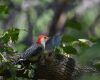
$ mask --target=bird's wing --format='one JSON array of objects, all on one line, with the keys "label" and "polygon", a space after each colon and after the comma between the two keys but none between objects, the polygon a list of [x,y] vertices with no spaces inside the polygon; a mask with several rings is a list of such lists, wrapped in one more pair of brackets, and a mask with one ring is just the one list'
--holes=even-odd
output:
[{"label": "bird's wing", "polygon": [[21,60],[22,59],[26,59],[32,56],[34,56],[40,53],[43,49],[41,45],[33,44],[25,51],[25,52],[20,55]]},{"label": "bird's wing", "polygon": [[43,47],[41,45],[33,44],[25,51],[26,52],[21,53],[17,59],[18,60],[13,61],[12,64],[16,64],[20,62],[20,61],[24,61],[31,57],[31,56],[35,56],[39,54],[41,51],[42,53]]}]

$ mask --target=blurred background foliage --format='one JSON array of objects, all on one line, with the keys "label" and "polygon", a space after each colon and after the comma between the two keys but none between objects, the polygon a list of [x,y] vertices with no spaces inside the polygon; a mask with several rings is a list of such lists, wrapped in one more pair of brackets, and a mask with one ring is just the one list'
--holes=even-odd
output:
[{"label": "blurred background foliage", "polygon": [[[35,41],[36,41],[38,35],[41,34],[47,34],[49,29],[49,27],[48,27],[52,22],[53,16],[54,18],[54,13],[56,12],[56,8],[59,7],[59,6],[62,1],[63,0],[0,0],[0,60],[2,57],[2,55],[5,55],[4,52],[14,53],[15,55],[16,50],[18,53],[22,52]],[[65,17],[62,18],[62,23],[64,19],[67,18],[64,25],[65,29],[62,39],[61,44],[62,45],[55,50],[55,51],[60,53],[67,54],[68,54],[74,57],[75,58],[77,63],[83,65],[88,65],[96,67],[98,71],[99,70],[100,72],[100,0],[70,0],[65,9],[64,10]],[[100,73],[93,73],[89,74],[84,74],[78,79],[81,80],[100,80]],[[3,45],[3,49],[2,47]],[[13,45],[13,49],[12,47]]]}]

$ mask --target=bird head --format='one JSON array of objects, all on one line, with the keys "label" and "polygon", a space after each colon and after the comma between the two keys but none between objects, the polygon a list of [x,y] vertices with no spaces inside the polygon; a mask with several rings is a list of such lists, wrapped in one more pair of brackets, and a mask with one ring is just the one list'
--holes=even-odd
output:
[{"label": "bird head", "polygon": [[40,35],[38,38],[36,43],[39,45],[40,45],[44,46],[42,47],[45,48],[45,45],[47,41],[49,38],[48,37],[44,35]]}]

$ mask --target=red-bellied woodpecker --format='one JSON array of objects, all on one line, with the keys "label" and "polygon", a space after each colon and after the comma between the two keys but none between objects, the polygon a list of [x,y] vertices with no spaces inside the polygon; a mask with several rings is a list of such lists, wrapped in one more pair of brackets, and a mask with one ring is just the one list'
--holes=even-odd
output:
[{"label": "red-bellied woodpecker", "polygon": [[27,59],[28,57],[36,55],[41,51],[44,49],[45,49],[45,44],[48,39],[48,37],[44,35],[40,35],[37,40],[36,43],[31,46],[22,54],[21,55],[20,57],[23,59]]},{"label": "red-bellied woodpecker", "polygon": [[37,55],[42,52],[45,48],[45,44],[46,42],[49,38],[48,37],[44,35],[40,35],[37,40],[36,43],[32,44],[27,50],[20,55],[19,54],[19,58],[18,61],[13,62],[13,64],[15,64],[19,62],[20,61],[22,61],[28,59],[30,57]]},{"label": "red-bellied woodpecker", "polygon": [[41,52],[43,50],[47,51],[47,53],[51,53],[54,49],[56,47],[60,45],[61,39],[61,34],[59,33],[55,35],[51,38],[48,37],[44,35],[40,35],[37,40],[36,43],[31,46],[23,53],[22,53],[20,57],[22,58],[20,59],[27,59],[29,57],[39,54],[39,52]]},{"label": "red-bellied woodpecker", "polygon": [[30,57],[35,56],[41,53],[42,53],[43,49],[44,50],[48,53],[53,53],[51,52],[55,49],[54,48],[60,45],[61,38],[61,34],[59,33],[55,35],[51,38],[48,37],[44,35],[40,35],[37,40],[36,43],[32,44],[27,50],[20,55],[18,60],[16,63],[16,60],[14,64],[18,63],[19,61],[28,59]]}]

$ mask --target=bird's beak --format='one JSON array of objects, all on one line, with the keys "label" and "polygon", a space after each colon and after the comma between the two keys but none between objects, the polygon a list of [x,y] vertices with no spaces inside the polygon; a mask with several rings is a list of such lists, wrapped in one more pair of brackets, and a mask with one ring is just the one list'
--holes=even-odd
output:
[{"label": "bird's beak", "polygon": [[48,41],[50,38],[51,37],[46,37],[46,41]]},{"label": "bird's beak", "polygon": [[46,43],[50,38],[46,36],[44,38]]},{"label": "bird's beak", "polygon": [[50,38],[46,36],[45,38],[44,36],[44,41],[42,41],[42,44],[45,50],[46,41],[47,42]]}]

